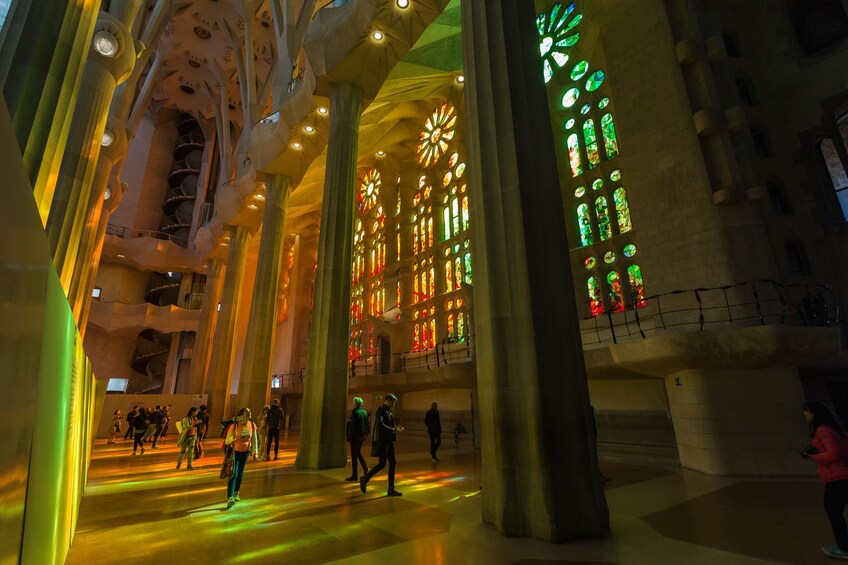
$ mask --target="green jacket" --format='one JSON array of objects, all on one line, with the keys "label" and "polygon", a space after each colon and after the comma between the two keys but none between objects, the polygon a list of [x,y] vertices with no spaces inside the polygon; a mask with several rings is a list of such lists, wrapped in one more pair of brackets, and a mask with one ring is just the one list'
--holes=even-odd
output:
[{"label": "green jacket", "polygon": [[370,430],[370,420],[368,412],[361,408],[352,410],[347,424],[346,431],[346,439],[348,442],[355,441],[364,441],[368,437]]}]

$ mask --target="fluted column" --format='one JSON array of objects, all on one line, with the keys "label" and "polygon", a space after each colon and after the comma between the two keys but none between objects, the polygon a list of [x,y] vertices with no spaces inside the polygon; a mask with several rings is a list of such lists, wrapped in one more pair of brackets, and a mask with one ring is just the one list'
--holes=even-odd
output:
[{"label": "fluted column", "polygon": [[224,262],[219,259],[212,259],[207,262],[207,272],[198,330],[195,341],[191,364],[191,373],[192,393],[197,394],[203,393],[209,366],[210,348],[217,323],[218,312],[217,308],[221,300],[224,277]]},{"label": "fluted column", "polygon": [[231,226],[229,233],[229,248],[226,271],[221,299],[221,308],[215,330],[207,379],[205,388],[209,394],[208,403],[211,421],[216,422],[229,415],[229,399],[232,380],[232,363],[240,298],[242,290],[249,236],[248,228],[241,226]]},{"label": "fluted column", "polygon": [[300,442],[296,462],[298,468],[325,468],[346,465],[344,434],[348,384],[347,348],[348,343],[353,209],[353,194],[356,181],[359,123],[361,115],[361,91],[349,83],[330,85],[330,122],[321,223],[318,248],[318,261],[314,289],[314,302],[307,358],[307,374],[305,382]]},{"label": "fluted column", "polygon": [[598,468],[572,278],[546,92],[543,84],[533,3],[510,0],[465,0],[462,5],[463,45],[471,200],[475,266],[473,291],[477,340],[477,372],[482,444],[482,519],[510,536],[528,536],[559,542],[573,538],[605,536],[610,521]]},{"label": "fluted column", "polygon": [[[70,133],[58,177],[46,225],[48,239],[56,268],[65,292],[69,293],[80,246],[83,240],[95,174],[102,144],[106,144],[108,139],[104,135],[108,110],[117,85],[126,78],[132,70],[136,56],[135,45],[127,30],[128,23],[102,12],[98,18],[93,39],[93,45],[86,63],[80,90],[80,101],[75,108]],[[126,0],[126,3],[138,5],[140,0]],[[135,12],[129,14],[134,18]]]},{"label": "fluted column", "polygon": [[68,136],[74,106],[77,100],[85,62],[89,50],[100,3],[89,0],[18,0],[5,25],[7,29],[0,53],[0,81],[12,120],[14,132],[20,147],[42,222],[46,222],[52,198],[53,188]]},{"label": "fluted column", "polygon": [[265,204],[258,261],[241,368],[237,401],[238,407],[247,406],[257,415],[270,396],[270,364],[276,326],[285,233],[285,219],[290,187],[290,178],[280,175],[272,175],[266,179]]}]

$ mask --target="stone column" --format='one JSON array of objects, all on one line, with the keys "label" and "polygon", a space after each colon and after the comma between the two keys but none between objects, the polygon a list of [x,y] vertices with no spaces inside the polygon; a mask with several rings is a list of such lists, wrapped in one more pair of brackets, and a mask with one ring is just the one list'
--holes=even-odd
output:
[{"label": "stone column", "polygon": [[209,362],[211,342],[215,332],[218,315],[218,305],[221,301],[222,291],[224,280],[224,262],[219,259],[212,259],[207,261],[207,270],[203,301],[191,364],[191,373],[192,393],[201,395],[204,391]]},{"label": "stone column", "polygon": [[221,308],[215,330],[208,373],[204,388],[209,394],[208,403],[211,421],[216,423],[225,417],[229,417],[229,399],[232,380],[232,359],[235,346],[236,327],[249,239],[248,229],[243,226],[232,226],[230,230],[229,249],[226,272],[221,299]]},{"label": "stone column", "polygon": [[[80,88],[80,101],[75,108],[70,131],[45,228],[53,257],[63,288],[69,293],[79,250],[84,238],[85,226],[89,212],[88,207],[101,148],[108,141],[104,136],[108,111],[117,85],[127,78],[133,67],[136,56],[135,45],[127,30],[127,26],[136,15],[134,10],[124,16],[130,19],[127,23],[103,12],[99,15],[91,48]],[[134,0],[136,11],[140,1]]]},{"label": "stone column", "polygon": [[100,3],[62,0],[18,0],[5,25],[6,31],[0,51],[0,81],[12,120],[13,127],[31,184],[42,222],[46,222],[52,198],[52,191],[69,132],[73,108],[77,101],[83,70],[91,43],[94,26],[97,19]]},{"label": "stone column", "polygon": [[318,248],[318,261],[314,289],[314,302],[307,358],[307,372],[305,380],[300,442],[296,462],[297,468],[323,468],[344,466],[346,462],[344,427],[347,401],[348,379],[347,349],[349,336],[349,314],[353,217],[353,196],[356,180],[359,123],[361,115],[361,89],[346,83],[330,85],[330,123],[321,224]]},{"label": "stone column", "polygon": [[285,235],[285,219],[290,187],[290,179],[282,175],[273,175],[266,180],[265,204],[258,261],[240,375],[237,403],[239,407],[248,406],[254,414],[259,414],[264,404],[268,402],[270,391],[270,370],[272,349],[277,322],[277,312]]},{"label": "stone column", "polygon": [[482,447],[482,518],[509,536],[530,536],[554,542],[583,537],[601,537],[608,532],[608,511],[601,484],[589,406],[588,388],[580,339],[550,118],[539,56],[533,3],[510,0],[466,0],[462,6],[463,45],[474,253],[474,293],[479,403]]}]

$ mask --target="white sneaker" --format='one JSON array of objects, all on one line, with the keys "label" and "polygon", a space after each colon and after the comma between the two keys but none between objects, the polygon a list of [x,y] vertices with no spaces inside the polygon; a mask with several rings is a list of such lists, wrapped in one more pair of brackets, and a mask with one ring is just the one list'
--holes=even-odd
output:
[{"label": "white sneaker", "polygon": [[235,502],[240,502],[240,500],[241,500],[239,495],[239,491],[236,491],[233,498]]},{"label": "white sneaker", "polygon": [[228,499],[227,505],[227,509],[228,509],[232,508],[235,504],[236,503],[235,499],[231,497],[231,498]]}]

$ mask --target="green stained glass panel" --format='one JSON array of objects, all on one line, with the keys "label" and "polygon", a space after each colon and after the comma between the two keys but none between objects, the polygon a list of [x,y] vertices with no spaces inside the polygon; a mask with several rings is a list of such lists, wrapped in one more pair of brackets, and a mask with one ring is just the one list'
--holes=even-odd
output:
[{"label": "green stained glass panel", "polygon": [[606,108],[609,104],[611,99],[607,98],[602,98],[598,104],[598,108],[602,109]]},{"label": "green stained glass panel", "polygon": [[467,284],[472,284],[472,271],[471,254],[472,253],[468,252],[464,254],[464,268],[465,266],[464,282]]},{"label": "green stained glass panel", "polygon": [[570,108],[575,105],[580,95],[580,90],[576,88],[572,88],[567,90],[562,99],[562,106],[565,108]]},{"label": "green stained glass panel", "polygon": [[596,261],[595,257],[588,257],[584,262],[585,267],[588,271],[589,270],[595,267],[596,263]]},{"label": "green stained glass panel", "polygon": [[582,113],[581,114],[585,115],[589,113],[591,109],[591,105],[588,103],[583,106],[582,105],[580,112]]},{"label": "green stained glass panel", "polygon": [[594,243],[591,227],[591,221],[589,213],[589,207],[586,203],[578,205],[577,210],[577,217],[581,241],[581,246],[586,246]]},{"label": "green stained glass panel", "polygon": [[561,47],[573,47],[579,40],[580,35],[578,33],[566,37],[556,42],[556,46]]},{"label": "green stained glass panel", "polygon": [[624,256],[628,258],[631,258],[635,256],[637,252],[637,247],[633,244],[629,244],[624,247],[623,252]]},{"label": "green stained glass panel", "polygon": [[619,187],[614,192],[613,198],[615,203],[616,213],[618,221],[619,232],[624,233],[629,232],[632,228],[631,218],[625,189],[623,187]]},{"label": "green stained glass panel", "polygon": [[600,162],[599,148],[595,131],[594,121],[589,119],[584,122],[583,129],[584,142],[585,144],[587,157],[590,169],[598,165]]},{"label": "green stained glass panel", "polygon": [[604,312],[604,308],[601,294],[599,278],[595,276],[591,276],[587,281],[587,287],[588,293],[590,314],[594,317]]},{"label": "green stained glass panel", "polygon": [[611,159],[619,154],[616,132],[614,124],[612,114],[608,113],[603,116],[601,120],[601,127],[607,159]]},{"label": "green stained glass panel", "polygon": [[596,179],[592,184],[592,189],[596,191],[600,190],[603,186],[603,180],[601,179]]},{"label": "green stained glass panel", "polygon": [[572,70],[570,76],[571,79],[576,81],[582,78],[587,73],[589,66],[588,61],[584,60],[578,62]]},{"label": "green stained glass panel", "polygon": [[595,204],[595,210],[597,218],[599,235],[602,241],[612,237],[612,228],[609,215],[609,209],[606,197],[603,196],[596,199]]},{"label": "green stained glass panel", "polygon": [[547,58],[543,62],[543,70],[544,82],[547,83],[553,78],[553,70]]},{"label": "green stained glass panel", "polygon": [[604,261],[606,264],[610,264],[614,262],[616,258],[615,252],[609,251],[604,254]]},{"label": "green stained glass panel", "polygon": [[544,34],[545,30],[545,23],[548,16],[544,13],[537,15],[536,21],[537,29],[540,36]]},{"label": "green stained glass panel", "polygon": [[540,42],[540,51],[542,56],[547,55],[550,51],[553,45],[553,39],[549,36],[544,36]]},{"label": "green stained glass panel", "polygon": [[610,304],[612,312],[619,312],[624,310],[624,299],[622,290],[620,277],[618,273],[613,271],[608,274],[607,279],[608,289],[610,300]]},{"label": "green stained glass panel", "polygon": [[581,186],[576,189],[574,193],[575,197],[582,197],[585,193],[586,189],[582,186]]},{"label": "green stained glass panel", "polygon": [[562,32],[566,33],[570,31],[576,27],[582,20],[582,14],[577,14],[568,24],[564,30]]},{"label": "green stained glass panel", "polygon": [[605,78],[605,73],[601,70],[597,70],[589,77],[586,83],[585,87],[587,91],[591,92],[597,90],[602,84]]},{"label": "green stained glass panel", "polygon": [[450,226],[451,228],[451,223],[450,208],[446,206],[443,211],[443,226],[444,240],[450,239],[451,235]]},{"label": "green stained glass panel", "polygon": [[554,51],[551,55],[555,62],[558,67],[561,68],[567,63],[569,59],[568,55]]},{"label": "green stained glass panel", "polygon": [[[557,24],[557,19],[563,6],[559,2],[553,6],[550,12],[549,19],[548,17],[549,23],[549,32],[555,27],[561,27],[562,23]],[[562,21],[564,22],[565,17]]]},{"label": "green stained glass panel", "polygon": [[646,300],[641,270],[638,265],[631,265],[627,270],[630,287],[631,302],[636,307],[642,307],[646,305]]},{"label": "green stained glass panel", "polygon": [[565,125],[565,129],[569,130],[573,128],[576,122],[575,118],[571,118],[566,121]]},{"label": "green stained glass panel", "polygon": [[621,178],[621,172],[619,169],[615,169],[610,175],[610,180],[614,182],[618,182]]}]

